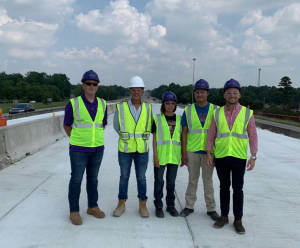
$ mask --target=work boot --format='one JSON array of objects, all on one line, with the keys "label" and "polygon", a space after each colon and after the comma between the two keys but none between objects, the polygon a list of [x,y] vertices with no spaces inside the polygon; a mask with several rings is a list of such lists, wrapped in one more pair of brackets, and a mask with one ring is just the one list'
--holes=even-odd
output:
[{"label": "work boot", "polygon": [[162,209],[163,208],[156,208],[156,217],[160,218],[164,218],[164,213]]},{"label": "work boot", "polygon": [[245,234],[245,230],[242,224],[242,221],[240,220],[236,220],[233,222],[233,226],[234,226],[237,233],[240,234]]},{"label": "work boot", "polygon": [[167,212],[169,212],[171,216],[176,217],[180,216],[179,215],[178,211],[174,208],[176,207],[168,207],[166,208]]},{"label": "work boot", "polygon": [[97,218],[103,218],[105,217],[105,213],[98,208],[100,207],[95,207],[93,208],[88,208],[87,210],[87,214],[92,215]]},{"label": "work boot", "polygon": [[71,212],[70,215],[70,217],[72,224],[77,225],[81,225],[82,223],[82,219],[79,213],[80,212]]},{"label": "work boot", "polygon": [[139,211],[142,218],[146,218],[149,217],[149,213],[147,209],[146,204],[147,200],[143,201],[142,202],[140,198],[139,200]]},{"label": "work boot", "polygon": [[208,214],[212,220],[217,221],[218,220],[220,216],[218,215],[216,211],[210,211],[212,212],[207,212],[207,216]]},{"label": "work boot", "polygon": [[118,205],[116,209],[114,210],[113,215],[113,216],[118,217],[120,217],[122,214],[123,213],[125,212],[125,203],[126,199],[119,199]]},{"label": "work boot", "polygon": [[194,209],[185,208],[180,212],[180,216],[183,217],[187,217],[189,214],[194,212]]},{"label": "work boot", "polygon": [[219,229],[223,227],[224,225],[228,224],[228,216],[224,217],[226,216],[221,215],[219,219],[214,223],[214,227]]}]

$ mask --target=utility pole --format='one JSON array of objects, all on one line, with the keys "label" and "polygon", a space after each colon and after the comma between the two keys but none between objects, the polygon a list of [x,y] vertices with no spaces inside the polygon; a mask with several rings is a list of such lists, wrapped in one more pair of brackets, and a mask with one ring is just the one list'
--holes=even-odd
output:
[{"label": "utility pole", "polygon": [[[193,80],[192,87],[195,87],[194,86],[194,76],[195,64],[196,58],[193,58],[194,63],[193,66]],[[192,105],[193,103],[193,94],[194,96],[193,88],[192,89]]]},{"label": "utility pole", "polygon": [[258,87],[260,87],[260,73],[261,69],[259,67],[258,72]]}]

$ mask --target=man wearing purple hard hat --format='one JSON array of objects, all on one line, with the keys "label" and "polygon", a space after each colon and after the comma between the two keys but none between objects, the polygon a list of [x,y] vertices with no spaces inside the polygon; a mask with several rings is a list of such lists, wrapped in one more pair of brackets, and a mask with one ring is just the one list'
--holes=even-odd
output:
[{"label": "man wearing purple hard hat", "polygon": [[95,96],[98,89],[98,85],[100,81],[97,74],[92,70],[89,71],[85,72],[81,80],[84,93],[80,96],[74,98],[70,100],[65,109],[64,128],[67,134],[70,138],[69,152],[71,165],[71,178],[69,184],[69,191],[68,195],[70,211],[70,218],[73,225],[78,225],[82,224],[82,219],[79,212],[79,200],[83,175],[85,170],[87,181],[86,187],[88,198],[88,206],[87,213],[96,217],[97,218],[104,218],[105,216],[104,212],[98,207],[98,174],[104,151],[104,129],[107,124],[107,114],[106,101]]},{"label": "man wearing purple hard hat", "polygon": [[[230,222],[228,218],[230,203],[230,186],[232,183],[233,193],[233,213],[235,219],[233,223],[235,229],[238,234],[245,234],[245,229],[242,224],[244,195],[243,190],[244,178],[245,170],[249,171],[253,169],[255,165],[258,141],[253,111],[245,107],[240,105],[238,101],[241,96],[241,87],[239,82],[234,79],[229,79],[224,86],[224,97],[226,100],[226,105],[214,111],[213,119],[209,131],[206,148],[207,152],[207,166],[212,167],[212,160],[210,152],[215,145],[215,164],[220,183],[220,198],[221,216],[214,224],[214,228],[221,228]],[[248,156],[247,153],[248,141],[249,139],[251,155],[247,163]]]},{"label": "man wearing purple hard hat", "polygon": [[207,137],[207,133],[212,119],[213,111],[219,107],[208,102],[207,98],[209,94],[209,85],[207,81],[202,78],[195,83],[194,88],[195,103],[186,107],[182,117],[181,126],[182,124],[182,159],[181,166],[187,165],[189,173],[189,181],[185,196],[186,203],[185,208],[181,211],[180,216],[185,217],[194,212],[194,207],[197,197],[198,182],[200,175],[200,167],[202,171],[202,177],[204,192],[204,198],[206,203],[207,213],[211,219],[216,220],[220,217],[215,210],[216,205],[215,203],[213,183],[212,177],[214,168],[206,166],[206,149],[205,149]]}]

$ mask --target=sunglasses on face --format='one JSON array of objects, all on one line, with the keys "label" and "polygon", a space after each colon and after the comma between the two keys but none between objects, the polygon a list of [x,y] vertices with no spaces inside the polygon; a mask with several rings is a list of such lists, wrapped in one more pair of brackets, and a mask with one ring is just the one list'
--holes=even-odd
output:
[{"label": "sunglasses on face", "polygon": [[94,87],[98,86],[98,83],[85,82],[84,84],[88,86],[89,86],[93,85]]},{"label": "sunglasses on face", "polygon": [[173,106],[177,104],[174,102],[166,102],[163,104],[168,105],[173,105]]}]

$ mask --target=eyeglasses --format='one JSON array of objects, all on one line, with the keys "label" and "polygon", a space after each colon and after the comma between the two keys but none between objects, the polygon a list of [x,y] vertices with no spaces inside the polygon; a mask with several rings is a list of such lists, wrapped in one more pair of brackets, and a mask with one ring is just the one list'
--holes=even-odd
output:
[{"label": "eyeglasses", "polygon": [[98,83],[85,82],[84,84],[86,84],[88,86],[94,85],[92,86],[96,87],[98,86]]},{"label": "eyeglasses", "polygon": [[241,93],[238,92],[225,92],[226,95],[232,95],[236,96]]},{"label": "eyeglasses", "polygon": [[199,95],[203,95],[207,94],[207,91],[195,91],[194,94],[197,95],[195,94]]},{"label": "eyeglasses", "polygon": [[163,104],[168,105],[173,105],[173,106],[177,104],[174,102],[166,102]]},{"label": "eyeglasses", "polygon": [[135,92],[140,93],[144,91],[140,89],[139,89],[130,89],[131,92]]}]

